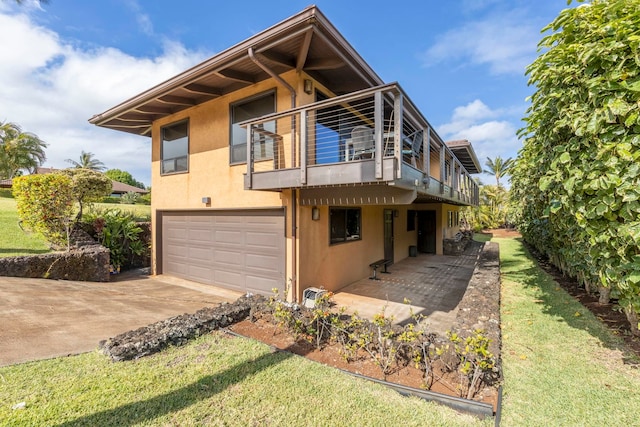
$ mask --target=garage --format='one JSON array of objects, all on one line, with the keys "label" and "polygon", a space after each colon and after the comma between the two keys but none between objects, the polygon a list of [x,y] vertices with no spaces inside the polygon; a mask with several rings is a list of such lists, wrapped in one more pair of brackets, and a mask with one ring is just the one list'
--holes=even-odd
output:
[{"label": "garage", "polygon": [[257,210],[253,211],[212,211],[162,212],[160,216],[162,250],[160,271],[164,274],[244,292],[270,295],[274,287],[284,292],[285,276],[285,219],[283,210]]}]

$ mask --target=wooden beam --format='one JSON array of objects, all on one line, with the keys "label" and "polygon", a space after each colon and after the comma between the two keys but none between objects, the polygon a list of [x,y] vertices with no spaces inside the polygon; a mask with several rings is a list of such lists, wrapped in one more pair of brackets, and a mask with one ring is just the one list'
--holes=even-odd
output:
[{"label": "wooden beam", "polygon": [[255,78],[250,74],[237,71],[228,69],[226,70],[218,70],[216,73],[222,77],[244,83],[253,84],[255,83]]},{"label": "wooden beam", "polygon": [[134,110],[142,113],[163,114],[171,114],[174,112],[171,108],[165,107],[158,107],[146,105],[143,105],[138,107]]},{"label": "wooden beam", "polygon": [[335,69],[343,67],[346,65],[341,59],[333,57],[329,58],[321,59],[313,59],[307,61],[304,67],[305,70],[324,70]]},{"label": "wooden beam", "polygon": [[181,105],[192,106],[196,105],[196,103],[193,99],[189,98],[172,95],[165,95],[156,99],[159,99],[157,100],[164,103]]},{"label": "wooden beam", "polygon": [[258,54],[265,58],[269,61],[282,66],[289,68],[295,68],[294,62],[295,63],[294,59],[289,56],[277,52],[269,51],[265,51]]},{"label": "wooden beam", "polygon": [[145,128],[149,126],[150,122],[149,121],[142,123],[137,123],[135,124],[131,122],[124,122],[118,119],[114,119],[106,123],[110,126],[129,129],[141,128]]},{"label": "wooden beam", "polygon": [[222,95],[221,91],[217,88],[195,83],[184,86],[184,89],[192,93],[201,94],[216,97],[218,97]]},{"label": "wooden beam", "polygon": [[313,34],[313,29],[309,29],[305,34],[305,37],[298,53],[297,61],[296,65],[296,69],[298,72],[302,70],[306,62]]},{"label": "wooden beam", "polygon": [[157,118],[152,114],[134,113],[127,113],[123,115],[116,118],[124,122],[145,122],[149,123]]}]

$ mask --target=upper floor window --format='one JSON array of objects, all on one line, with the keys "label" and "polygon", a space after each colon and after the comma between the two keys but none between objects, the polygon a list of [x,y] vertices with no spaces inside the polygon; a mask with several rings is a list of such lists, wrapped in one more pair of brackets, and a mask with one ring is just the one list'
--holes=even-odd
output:
[{"label": "upper floor window", "polygon": [[[239,163],[246,162],[247,156],[247,129],[240,126],[238,123],[276,112],[276,103],[275,92],[271,92],[265,95],[260,95],[256,97],[236,103],[231,106],[231,127],[230,150],[230,163]],[[254,141],[254,160],[260,160],[273,158],[273,139],[264,135],[275,134],[276,130],[276,125],[274,120],[260,125],[261,129],[267,132],[260,133],[256,131]]]},{"label": "upper floor window", "polygon": [[330,208],[330,239],[331,244],[348,241],[361,240],[361,208]]},{"label": "upper floor window", "polygon": [[188,156],[189,148],[188,121],[182,121],[162,128],[161,155],[161,174],[169,174],[188,171]]}]

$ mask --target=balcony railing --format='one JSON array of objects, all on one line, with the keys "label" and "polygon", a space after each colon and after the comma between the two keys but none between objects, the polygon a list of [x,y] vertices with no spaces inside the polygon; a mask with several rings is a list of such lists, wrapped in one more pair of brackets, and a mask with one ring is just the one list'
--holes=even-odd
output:
[{"label": "balcony railing", "polygon": [[418,196],[430,196],[461,204],[478,204],[478,186],[463,166],[397,84],[389,84],[318,102],[245,122],[247,130],[247,169],[245,188],[257,190],[278,190],[288,188],[310,188],[351,185],[384,184],[408,190],[416,190]]}]

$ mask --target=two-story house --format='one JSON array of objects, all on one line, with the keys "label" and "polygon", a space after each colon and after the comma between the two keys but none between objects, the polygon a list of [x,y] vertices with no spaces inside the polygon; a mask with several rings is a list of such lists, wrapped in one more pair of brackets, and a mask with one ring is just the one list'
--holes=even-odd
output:
[{"label": "two-story house", "polygon": [[478,204],[478,186],[469,175],[482,169],[468,140],[446,144],[397,83],[386,84],[314,5],[297,14],[253,36],[170,79],[90,119],[95,125],[151,137],[152,172],[153,272],[247,292],[270,294],[273,288],[289,289],[289,299],[299,300],[305,288],[318,285],[333,291],[371,275],[370,263],[382,258],[397,262],[417,252],[442,253],[442,240],[457,233],[459,206]]}]

